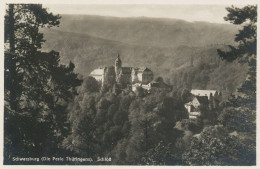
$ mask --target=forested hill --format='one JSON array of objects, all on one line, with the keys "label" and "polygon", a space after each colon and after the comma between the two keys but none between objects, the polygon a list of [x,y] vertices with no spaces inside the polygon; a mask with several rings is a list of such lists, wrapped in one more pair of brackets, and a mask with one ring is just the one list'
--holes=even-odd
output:
[{"label": "forested hill", "polygon": [[69,32],[73,32],[85,34],[103,38],[137,45],[148,46],[174,47],[182,45],[193,46],[203,46],[211,44],[229,44],[233,43],[234,35],[238,28],[239,27],[229,24],[216,24],[204,22],[187,22],[183,20],[160,18],[134,17],[130,18],[108,17],[102,16],[80,15],[62,15],[61,23],[58,29],[62,31]]},{"label": "forested hill", "polygon": [[[240,85],[245,78],[246,71],[246,67],[235,63],[227,63],[220,60],[215,49],[225,49],[228,44],[233,44],[234,35],[237,33],[238,27],[227,24],[219,24],[192,22],[188,22],[180,20],[151,18],[119,18],[113,17],[91,16],[62,15],[61,23],[59,28],[42,30],[46,41],[42,50],[54,50],[59,51],[62,58],[62,63],[68,63],[70,59],[76,66],[75,70],[84,76],[86,76],[95,68],[106,65],[113,65],[117,52],[119,52],[123,62],[123,66],[147,66],[154,72],[155,76],[161,76],[170,83],[178,87],[199,88],[204,89],[208,88],[212,89],[225,90],[232,92]],[[191,62],[191,57],[193,57],[193,67],[190,66]],[[188,78],[192,75],[194,78]]]}]

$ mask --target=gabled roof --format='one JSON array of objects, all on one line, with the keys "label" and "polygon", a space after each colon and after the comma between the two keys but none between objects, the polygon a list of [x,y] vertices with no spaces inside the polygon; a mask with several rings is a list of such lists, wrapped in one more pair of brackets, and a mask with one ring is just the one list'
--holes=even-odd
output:
[{"label": "gabled roof", "polygon": [[191,106],[192,104],[192,102],[187,102],[189,103],[185,103],[185,106]]}]

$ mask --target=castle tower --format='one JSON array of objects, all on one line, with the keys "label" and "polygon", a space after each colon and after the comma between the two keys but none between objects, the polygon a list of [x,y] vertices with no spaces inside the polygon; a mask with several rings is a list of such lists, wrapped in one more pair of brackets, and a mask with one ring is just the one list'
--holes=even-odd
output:
[{"label": "castle tower", "polygon": [[117,59],[115,61],[115,67],[116,81],[118,81],[120,72],[122,65],[122,63],[118,52],[117,57]]}]

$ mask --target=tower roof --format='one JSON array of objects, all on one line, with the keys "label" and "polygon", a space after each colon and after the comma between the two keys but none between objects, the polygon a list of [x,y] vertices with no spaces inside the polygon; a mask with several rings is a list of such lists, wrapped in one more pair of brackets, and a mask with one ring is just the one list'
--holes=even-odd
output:
[{"label": "tower roof", "polygon": [[121,61],[119,53],[117,53],[117,59],[115,60],[120,60]]},{"label": "tower roof", "polygon": [[117,57],[115,61],[115,63],[120,63],[121,64],[122,63],[120,57],[119,53],[117,53]]}]

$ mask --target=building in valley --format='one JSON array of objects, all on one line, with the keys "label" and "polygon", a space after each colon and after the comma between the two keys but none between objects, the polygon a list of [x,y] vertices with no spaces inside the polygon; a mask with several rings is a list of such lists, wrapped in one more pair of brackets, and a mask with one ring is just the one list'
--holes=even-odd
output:
[{"label": "building in valley", "polygon": [[192,100],[192,101],[189,102],[185,104],[185,107],[189,114],[189,118],[193,119],[197,119],[200,115],[201,116],[203,111],[210,111],[218,108],[218,104],[219,104],[222,98],[221,96],[221,92],[219,92],[215,90],[201,90],[193,89],[192,91],[191,89],[191,94],[194,96]]}]

